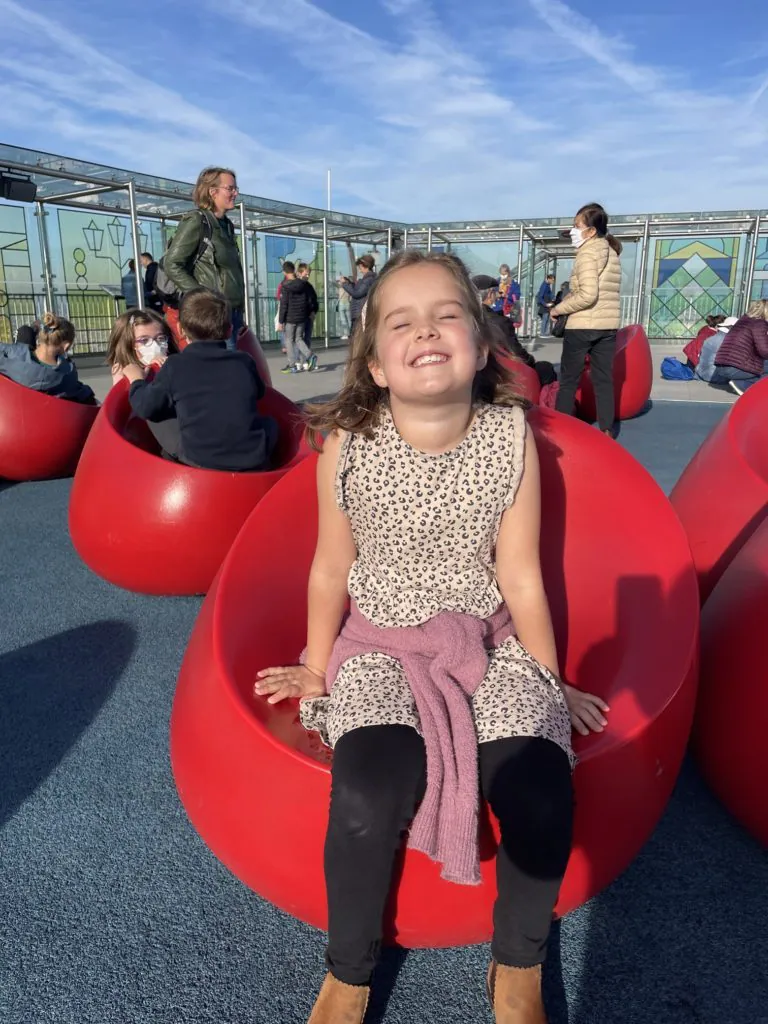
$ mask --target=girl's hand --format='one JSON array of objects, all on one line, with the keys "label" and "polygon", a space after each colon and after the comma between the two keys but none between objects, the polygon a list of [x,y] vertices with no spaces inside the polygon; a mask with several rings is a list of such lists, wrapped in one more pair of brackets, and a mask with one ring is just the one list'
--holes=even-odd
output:
[{"label": "girl's hand", "polygon": [[131,383],[144,380],[145,376],[145,372],[144,368],[130,362],[123,370],[123,374]]},{"label": "girl's hand", "polygon": [[581,735],[585,736],[589,735],[590,731],[601,732],[608,723],[602,713],[609,711],[609,706],[598,697],[584,692],[565,683],[561,683],[570,714],[573,728]]},{"label": "girl's hand", "polygon": [[254,685],[254,696],[268,696],[267,703],[275,704],[286,698],[297,698],[325,696],[325,676],[302,665],[266,668],[258,673],[258,680]]}]

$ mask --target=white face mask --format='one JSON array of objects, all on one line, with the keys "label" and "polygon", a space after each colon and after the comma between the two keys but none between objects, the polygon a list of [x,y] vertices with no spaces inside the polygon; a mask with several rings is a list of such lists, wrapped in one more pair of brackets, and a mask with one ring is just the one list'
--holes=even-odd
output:
[{"label": "white face mask", "polygon": [[587,239],[585,238],[583,229],[573,227],[570,231],[571,240],[573,247],[577,249],[582,246]]},{"label": "white face mask", "polygon": [[167,341],[159,342],[153,339],[145,342],[136,342],[135,349],[139,360],[144,367],[149,367],[155,362],[167,356],[168,352],[168,345]]}]

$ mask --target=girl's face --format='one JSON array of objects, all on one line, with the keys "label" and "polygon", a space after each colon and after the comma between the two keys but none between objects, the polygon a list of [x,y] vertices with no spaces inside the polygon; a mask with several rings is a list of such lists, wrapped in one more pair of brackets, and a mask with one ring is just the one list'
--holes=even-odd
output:
[{"label": "girl's face", "polygon": [[368,365],[376,385],[389,389],[392,396],[404,402],[436,398],[453,398],[465,391],[470,391],[476,374],[487,362],[488,346],[477,341],[464,293],[449,271],[438,265],[423,264],[399,270],[384,282],[379,293],[379,322],[376,335],[376,355]]},{"label": "girl's face", "polygon": [[135,324],[134,329],[134,345],[136,356],[142,366],[147,367],[160,359],[165,358],[168,353],[168,339],[160,326],[153,323],[147,324]]}]

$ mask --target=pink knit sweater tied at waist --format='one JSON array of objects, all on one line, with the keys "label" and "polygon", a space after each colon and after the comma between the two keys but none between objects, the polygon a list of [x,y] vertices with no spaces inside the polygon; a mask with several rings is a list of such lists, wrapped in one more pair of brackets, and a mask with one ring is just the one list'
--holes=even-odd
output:
[{"label": "pink knit sweater tied at waist", "polygon": [[478,753],[471,698],[485,677],[488,665],[488,648],[496,647],[514,633],[509,613],[504,604],[487,620],[457,612],[444,611],[421,625],[406,627],[377,627],[368,621],[354,603],[333,649],[326,674],[326,689],[330,693],[341,665],[351,658],[376,651],[400,661],[414,697],[426,749],[427,771],[426,793],[410,829],[409,845],[442,865],[441,875],[446,880],[469,885],[480,884],[478,829],[479,802]]}]

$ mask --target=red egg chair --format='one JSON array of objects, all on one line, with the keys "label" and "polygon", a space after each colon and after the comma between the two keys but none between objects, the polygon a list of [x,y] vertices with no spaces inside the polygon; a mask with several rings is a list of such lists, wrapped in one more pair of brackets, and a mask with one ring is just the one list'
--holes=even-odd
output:
[{"label": "red egg chair", "polygon": [[496,351],[496,356],[500,363],[506,368],[513,378],[522,395],[533,404],[538,404],[541,390],[541,384],[537,373],[534,368],[506,353]]},{"label": "red egg chair", "polygon": [[[537,408],[528,415],[540,445],[543,494],[543,565],[566,679],[607,698],[611,707],[609,729],[584,740],[577,736],[575,843],[557,909],[561,915],[594,895],[629,865],[652,832],[670,796],[687,743],[695,699],[699,620],[696,578],[684,534],[665,497],[644,469],[618,445],[573,418]],[[320,928],[327,925],[322,851],[328,816],[330,751],[299,725],[296,703],[269,704],[251,694],[258,669],[295,661],[306,639],[306,584],[315,541],[315,458],[290,472],[252,514],[234,544],[202,608],[182,666],[171,718],[171,759],[178,792],[193,824],[211,849],[242,881],[290,913]],[[390,911],[389,936],[408,946],[445,946],[484,941],[489,937],[495,888],[495,836],[486,828],[481,850],[483,884],[469,888],[440,880],[438,867],[422,854],[407,850]],[[301,509],[301,530],[297,529],[294,509]]]},{"label": "red egg chair", "polygon": [[699,577],[702,604],[706,600],[733,557],[768,514],[768,379],[751,386],[735,403],[706,439],[684,471],[670,495],[670,499],[686,531]]},{"label": "red egg chair", "polygon": [[768,522],[763,522],[735,555],[715,586],[702,611],[701,682],[693,733],[693,746],[700,769],[714,792],[727,808],[764,846],[768,848],[768,742],[768,649],[765,642],[765,614],[768,607]]},{"label": "red egg chair", "polygon": [[235,473],[196,469],[160,458],[158,447],[145,423],[132,417],[126,381],[121,381],[110,390],[80,461],[71,492],[69,512],[70,537],[81,558],[96,574],[125,589],[156,595],[192,595],[206,592],[239,530],[254,507],[286,472],[306,455],[301,415],[296,406],[281,394],[270,389],[260,404],[261,411],[276,418],[280,427],[280,439],[274,463],[281,467],[269,472]]},{"label": "red egg chair", "polygon": [[15,481],[29,481],[71,476],[75,471],[83,447],[99,411],[97,406],[89,406],[45,394],[20,385],[0,373],[0,478]]},{"label": "red egg chair", "polygon": [[[620,329],[617,334],[613,370],[617,420],[631,419],[644,411],[650,399],[653,380],[653,365],[650,345],[644,328],[637,324]],[[576,397],[580,417],[590,423],[597,420],[596,400],[588,366],[582,375]]]},{"label": "red egg chair", "polygon": [[255,334],[249,327],[245,326],[238,333],[237,346],[238,350],[245,352],[250,355],[256,363],[259,375],[264,382],[268,387],[272,387],[272,383],[271,372],[263,350]]}]

